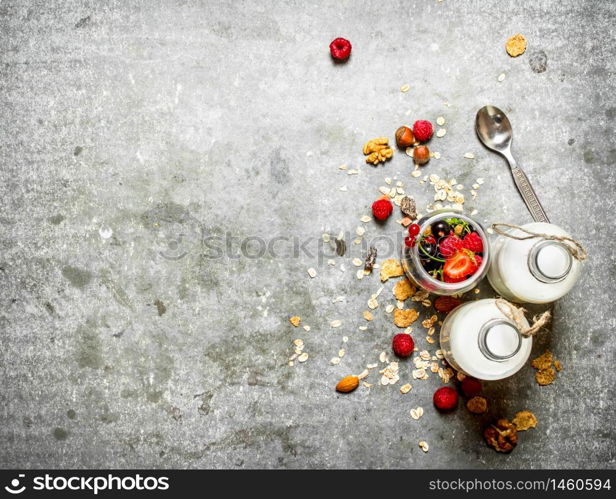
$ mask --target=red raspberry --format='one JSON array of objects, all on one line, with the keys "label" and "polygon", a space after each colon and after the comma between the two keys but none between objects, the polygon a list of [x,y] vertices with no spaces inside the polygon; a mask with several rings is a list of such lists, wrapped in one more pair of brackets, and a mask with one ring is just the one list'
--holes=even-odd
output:
[{"label": "red raspberry", "polygon": [[446,412],[452,410],[456,408],[458,403],[458,395],[455,389],[451,387],[440,387],[434,394],[433,397],[433,402],[435,406],[438,410]]},{"label": "red raspberry", "polygon": [[331,42],[329,46],[331,55],[334,60],[339,61],[346,61],[349,57],[351,53],[352,47],[351,43],[347,40],[343,38],[336,38]]},{"label": "red raspberry", "polygon": [[474,258],[476,262],[477,268],[479,268],[481,266],[482,262],[483,261],[481,256],[479,255],[474,255]]},{"label": "red raspberry", "polygon": [[412,354],[414,347],[414,342],[412,338],[409,334],[404,333],[400,333],[395,335],[392,340],[392,347],[394,352],[396,356],[406,358],[404,357],[408,357]]},{"label": "red raspberry", "polygon": [[435,309],[440,312],[448,313],[456,307],[461,304],[460,300],[454,297],[450,296],[440,296],[435,300],[434,305]]},{"label": "red raspberry", "polygon": [[433,133],[433,128],[430,122],[426,120],[419,120],[414,123],[413,128],[413,133],[415,138],[420,142],[427,142],[432,137]]},{"label": "red raspberry", "polygon": [[480,394],[482,390],[482,385],[480,381],[474,378],[470,377],[465,377],[461,383],[461,389],[463,393],[466,397],[471,398],[476,396]]},{"label": "red raspberry", "polygon": [[466,235],[462,241],[462,247],[474,252],[475,253],[479,253],[483,252],[483,243],[481,238],[475,231]]},{"label": "red raspberry", "polygon": [[447,258],[451,256],[456,253],[460,249],[462,249],[463,240],[451,232],[448,236],[441,240],[439,244],[439,251],[443,256]]},{"label": "red raspberry", "polygon": [[381,198],[376,201],[372,204],[372,208],[373,216],[378,220],[386,220],[391,214],[393,210],[393,205],[389,200],[385,198]]}]

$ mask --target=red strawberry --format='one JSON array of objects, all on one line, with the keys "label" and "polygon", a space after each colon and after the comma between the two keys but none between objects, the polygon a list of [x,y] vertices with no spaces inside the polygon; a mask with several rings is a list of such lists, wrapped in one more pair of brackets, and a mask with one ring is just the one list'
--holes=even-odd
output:
[{"label": "red strawberry", "polygon": [[434,306],[437,311],[445,313],[449,312],[462,303],[460,300],[454,297],[450,296],[440,296],[434,301]]},{"label": "red strawberry", "polygon": [[408,357],[412,354],[414,347],[414,342],[412,338],[409,334],[403,333],[399,333],[394,336],[392,340],[392,348],[395,354],[399,357]]},{"label": "red strawberry", "polygon": [[458,401],[458,395],[455,389],[451,387],[445,386],[447,387],[442,387],[437,390],[436,391],[433,396],[433,402],[436,408],[441,411],[450,411],[457,407]]},{"label": "red strawberry", "polygon": [[451,256],[459,250],[463,248],[462,241],[459,237],[452,233],[451,233],[443,239],[441,241],[439,244],[439,252],[446,258]]},{"label": "red strawberry", "polygon": [[459,282],[471,275],[475,273],[478,267],[474,254],[470,251],[465,249],[462,249],[457,251],[454,255],[447,259],[443,267],[443,271],[445,282]]},{"label": "red strawberry", "polygon": [[462,241],[462,247],[467,249],[475,253],[479,253],[483,252],[483,242],[480,236],[475,232],[473,232],[466,235]]},{"label": "red strawberry", "polygon": [[393,206],[391,202],[386,198],[382,198],[375,201],[372,205],[372,211],[375,218],[379,220],[386,220],[391,214],[393,210]]},{"label": "red strawberry", "polygon": [[479,255],[474,255],[475,260],[478,268],[481,266],[482,262],[483,261],[481,256]]}]

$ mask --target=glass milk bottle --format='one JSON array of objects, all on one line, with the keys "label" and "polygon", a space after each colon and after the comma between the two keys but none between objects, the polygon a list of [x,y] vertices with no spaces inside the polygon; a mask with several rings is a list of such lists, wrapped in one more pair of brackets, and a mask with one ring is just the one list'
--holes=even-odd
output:
[{"label": "glass milk bottle", "polygon": [[[481,380],[496,380],[508,377],[520,370],[529,358],[532,346],[532,337],[523,337],[513,321],[508,318],[497,305],[495,299],[484,299],[464,303],[448,314],[441,328],[440,339],[441,348],[447,361],[454,369]],[[524,318],[521,323],[526,328],[530,327]]]},{"label": "glass milk bottle", "polygon": [[[536,222],[519,227],[509,228],[504,235],[500,235],[492,245],[492,259],[488,274],[488,279],[493,288],[502,296],[508,300],[520,303],[533,303],[537,304],[553,302],[567,293],[573,288],[581,273],[581,261],[586,257],[582,247],[573,243],[545,238],[545,235],[571,239],[569,234],[556,225],[540,222]],[[574,257],[571,250],[577,254],[584,253],[579,259]],[[527,237],[524,241],[510,237]],[[542,236],[533,237],[533,234]]]}]

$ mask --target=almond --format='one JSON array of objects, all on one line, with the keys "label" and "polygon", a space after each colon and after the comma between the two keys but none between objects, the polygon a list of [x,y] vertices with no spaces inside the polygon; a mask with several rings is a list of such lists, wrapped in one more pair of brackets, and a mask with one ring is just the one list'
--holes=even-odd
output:
[{"label": "almond", "polygon": [[336,391],[343,393],[348,393],[356,389],[359,384],[359,380],[358,376],[353,375],[349,375],[342,379],[336,386]]}]

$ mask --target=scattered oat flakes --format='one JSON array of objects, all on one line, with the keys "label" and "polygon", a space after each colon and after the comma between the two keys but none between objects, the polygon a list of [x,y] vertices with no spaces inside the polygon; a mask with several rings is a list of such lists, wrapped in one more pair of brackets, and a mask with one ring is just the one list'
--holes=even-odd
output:
[{"label": "scattered oat flakes", "polygon": [[357,376],[360,380],[364,379],[369,375],[369,371],[366,369],[363,371]]},{"label": "scattered oat flakes", "polygon": [[410,410],[410,414],[413,419],[416,420],[420,419],[423,416],[424,412],[423,408],[422,407],[418,407],[414,409],[412,409]]},{"label": "scattered oat flakes", "polygon": [[330,322],[330,326],[334,328],[340,327],[342,325],[342,321],[340,320],[334,320]]},{"label": "scattered oat flakes", "polygon": [[411,175],[414,177],[420,177],[422,173],[420,172],[422,171],[416,170],[411,173]]},{"label": "scattered oat flakes", "polygon": [[501,73],[498,77],[497,79],[499,83],[500,82],[504,81],[505,77],[506,77],[505,73]]},{"label": "scattered oat flakes", "polygon": [[343,164],[338,167],[341,170],[347,170],[348,168],[348,164]]},{"label": "scattered oat flakes", "polygon": [[469,159],[474,159],[475,157],[474,153],[468,152],[464,154],[464,158]]},{"label": "scattered oat flakes", "polygon": [[427,453],[429,449],[429,447],[428,443],[424,441],[420,441],[418,444],[421,449],[424,453]]},{"label": "scattered oat flakes", "polygon": [[358,269],[356,273],[356,278],[359,280],[363,279],[365,276],[366,275],[363,269]]},{"label": "scattered oat flakes", "polygon": [[331,359],[330,362],[332,365],[336,365],[340,364],[341,360],[339,357],[335,357]]},{"label": "scattered oat flakes", "polygon": [[399,363],[394,361],[388,364],[389,365],[379,372],[379,374],[382,374],[381,383],[383,385],[395,384],[399,379],[398,371],[399,369]]},{"label": "scattered oat flakes", "polygon": [[379,306],[378,302],[374,296],[370,298],[367,303],[368,307],[373,310],[377,308]]},{"label": "scattered oat flakes", "polygon": [[347,186],[346,185],[342,185],[344,186],[339,187],[339,190],[343,192],[347,192],[348,190]]},{"label": "scattered oat flakes", "polygon": [[313,268],[309,268],[307,271],[307,272],[311,278],[315,278],[317,275],[317,273],[315,269]]},{"label": "scattered oat flakes", "polygon": [[301,354],[297,359],[300,363],[306,362],[308,360],[309,354],[305,352]]},{"label": "scattered oat flakes", "polygon": [[405,93],[409,91],[410,87],[410,85],[408,84],[404,84],[400,89],[401,92]]},{"label": "scattered oat flakes", "polygon": [[372,321],[373,319],[373,315],[370,311],[366,310],[363,313],[363,318],[367,321]]},{"label": "scattered oat flakes", "polygon": [[362,383],[364,387],[369,388],[373,386],[373,384],[366,382],[364,382]]},{"label": "scattered oat flakes", "polygon": [[297,327],[299,326],[301,322],[301,318],[298,316],[293,316],[288,319],[291,324],[295,327]]},{"label": "scattered oat flakes", "polygon": [[311,329],[312,328],[308,325],[304,325],[303,328],[306,332],[310,331]]},{"label": "scattered oat flakes", "polygon": [[412,385],[407,383],[408,384],[405,384],[400,387],[400,391],[402,394],[406,394],[407,393],[412,389]]},{"label": "scattered oat flakes", "polygon": [[392,313],[395,307],[391,304],[388,304],[385,309],[386,313]]},{"label": "scattered oat flakes", "polygon": [[383,351],[379,356],[379,361],[383,363],[388,362],[387,355],[385,351]]},{"label": "scattered oat flakes", "polygon": [[414,309],[395,309],[393,313],[394,320],[394,324],[398,327],[405,328],[409,326],[419,318],[419,313]]},{"label": "scattered oat flakes", "polygon": [[444,128],[439,128],[436,133],[436,135],[438,138],[442,138],[447,132],[448,131]]},{"label": "scattered oat flakes", "polygon": [[357,267],[363,266],[363,262],[362,260],[358,258],[354,258],[352,261],[352,264]]},{"label": "scattered oat flakes", "polygon": [[342,356],[343,358],[346,352],[345,349],[340,349],[338,352],[338,357],[342,358]]},{"label": "scattered oat flakes", "polygon": [[519,431],[525,431],[531,428],[535,428],[538,422],[536,416],[532,412],[528,411],[521,411],[516,413],[515,417],[512,419],[512,423],[516,425],[516,429]]},{"label": "scattered oat flakes", "polygon": [[438,118],[437,116],[436,122],[439,126],[443,126],[445,123],[445,118],[443,116],[439,116]]},{"label": "scattered oat flakes", "polygon": [[360,220],[361,222],[366,223],[371,221],[373,219],[370,216],[366,215],[365,215],[360,218]]}]

